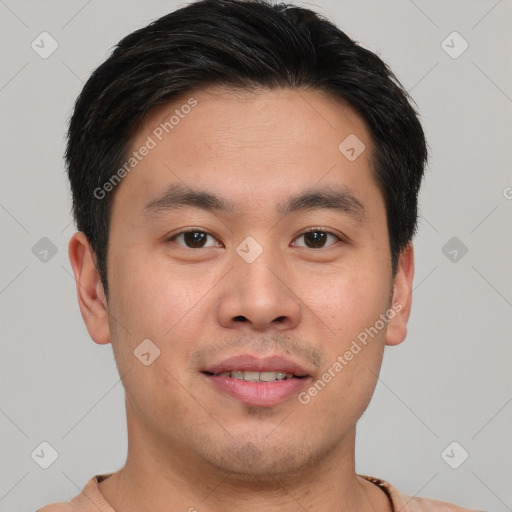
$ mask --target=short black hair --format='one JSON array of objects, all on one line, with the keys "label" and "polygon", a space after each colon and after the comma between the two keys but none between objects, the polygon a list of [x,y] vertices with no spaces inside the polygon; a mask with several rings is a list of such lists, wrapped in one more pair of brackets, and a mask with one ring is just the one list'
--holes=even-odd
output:
[{"label": "short black hair", "polygon": [[322,15],[291,4],[273,3],[269,0],[200,0],[180,8],[131,33],[120,41],[107,60],[92,73],[77,100],[70,120],[65,158],[73,197],[73,214],[78,230],[85,234],[97,258],[97,268],[108,299],[107,262],[110,217],[113,193],[97,193],[126,161],[131,141],[152,109],[192,90],[209,86],[222,85],[250,90],[261,88],[305,88],[325,92],[351,106],[365,121],[372,139],[372,173],[385,201],[391,256],[392,275],[396,274],[400,254],[416,233],[418,194],[428,154],[424,133],[411,99],[391,70],[376,54],[362,47]]}]

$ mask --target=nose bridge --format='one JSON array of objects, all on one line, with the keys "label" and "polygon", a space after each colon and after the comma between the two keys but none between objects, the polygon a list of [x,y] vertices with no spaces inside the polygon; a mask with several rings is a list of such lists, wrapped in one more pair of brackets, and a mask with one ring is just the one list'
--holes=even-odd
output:
[{"label": "nose bridge", "polygon": [[230,274],[228,286],[223,289],[218,312],[221,325],[233,327],[245,323],[251,324],[253,328],[259,329],[274,328],[290,328],[297,324],[300,318],[300,301],[292,291],[293,285],[287,283],[286,271],[283,258],[277,250],[273,251],[266,247],[269,237],[260,236],[261,244],[254,237],[247,237],[235,249],[233,270]]},{"label": "nose bridge", "polygon": [[262,245],[254,237],[247,237],[236,249],[237,256],[239,261],[236,261],[236,266],[240,276],[239,285],[243,293],[256,293],[262,296],[268,295],[269,298],[277,294],[282,294],[284,290],[279,290],[284,284],[275,276],[280,274],[284,276],[283,262],[276,250],[272,250],[268,241],[268,236]]}]

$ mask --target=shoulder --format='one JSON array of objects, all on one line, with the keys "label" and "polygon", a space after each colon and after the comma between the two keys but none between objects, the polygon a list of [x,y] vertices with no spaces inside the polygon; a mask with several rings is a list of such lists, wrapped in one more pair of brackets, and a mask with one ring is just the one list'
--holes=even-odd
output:
[{"label": "shoulder", "polygon": [[474,509],[463,508],[454,504],[442,501],[418,497],[412,497],[404,494],[387,482],[381,479],[365,475],[358,475],[380,487],[389,497],[393,505],[394,511],[409,512],[479,512]]},{"label": "shoulder", "polygon": [[73,512],[74,508],[74,506],[70,503],[69,502],[65,503],[61,502],[63,503],[56,503],[50,504],[39,509],[35,512]]},{"label": "shoulder", "polygon": [[45,506],[37,510],[36,512],[115,512],[104,499],[99,490],[98,483],[112,475],[112,473],[107,473],[109,474],[96,475],[87,482],[80,493],[68,502],[53,503]]},{"label": "shoulder", "polygon": [[464,508],[448,502],[424,498],[410,497],[405,497],[408,501],[406,510],[409,512],[478,512],[473,509]]}]

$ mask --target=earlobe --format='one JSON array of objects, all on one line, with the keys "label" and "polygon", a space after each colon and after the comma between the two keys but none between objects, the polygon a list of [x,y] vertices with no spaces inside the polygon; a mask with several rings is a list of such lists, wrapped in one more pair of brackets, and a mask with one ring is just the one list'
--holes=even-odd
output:
[{"label": "earlobe", "polygon": [[410,314],[412,302],[412,288],[414,273],[414,252],[412,242],[410,242],[402,252],[399,260],[397,272],[394,282],[393,295],[391,307],[395,312],[393,317],[388,324],[386,336],[386,345],[398,345],[406,338],[407,332],[407,324]]},{"label": "earlobe", "polygon": [[108,319],[108,307],[103,288],[98,271],[95,264],[95,255],[85,234],[81,232],[76,232],[72,237],[68,246],[68,253],[75,277],[78,299],[80,310],[90,336],[97,344],[105,344],[110,342],[110,333]]}]

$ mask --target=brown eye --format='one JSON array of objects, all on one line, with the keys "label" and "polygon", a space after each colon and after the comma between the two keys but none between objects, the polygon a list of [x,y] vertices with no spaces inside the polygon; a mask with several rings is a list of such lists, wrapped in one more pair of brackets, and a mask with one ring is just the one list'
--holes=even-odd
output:
[{"label": "brown eye", "polygon": [[[173,241],[188,248],[198,249],[208,247],[212,247],[216,246],[216,242],[215,238],[211,235],[203,231],[197,230],[192,230],[179,233],[173,236],[169,241]],[[207,240],[209,236],[214,241],[213,245],[207,245]],[[181,243],[178,242],[179,239]]]},{"label": "brown eye", "polygon": [[296,245],[309,248],[318,249],[324,248],[329,246],[333,243],[326,245],[326,243],[330,238],[335,240],[333,242],[334,244],[337,240],[341,240],[338,236],[330,232],[318,229],[313,229],[299,236],[297,239],[304,238],[304,244],[300,244],[294,243]]}]

